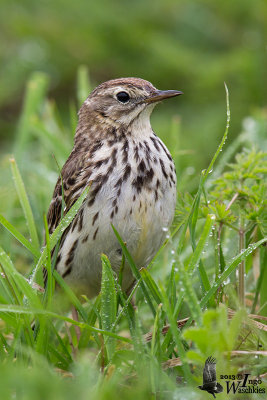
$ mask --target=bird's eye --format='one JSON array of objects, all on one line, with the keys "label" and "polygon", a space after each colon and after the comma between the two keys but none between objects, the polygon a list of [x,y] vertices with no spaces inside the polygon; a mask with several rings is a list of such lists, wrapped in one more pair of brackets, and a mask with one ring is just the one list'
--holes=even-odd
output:
[{"label": "bird's eye", "polygon": [[123,91],[122,91],[118,93],[117,93],[116,97],[118,98],[116,99],[122,103],[125,103],[129,101],[130,97],[128,93]]}]

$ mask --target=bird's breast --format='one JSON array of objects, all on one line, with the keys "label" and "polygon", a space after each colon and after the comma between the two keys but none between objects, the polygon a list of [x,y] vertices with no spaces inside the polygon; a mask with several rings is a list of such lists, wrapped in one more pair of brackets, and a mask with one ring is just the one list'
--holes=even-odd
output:
[{"label": "bird's breast", "polygon": [[[159,138],[153,134],[148,138],[138,142],[126,137],[118,143],[117,142],[105,143],[90,161],[90,165],[81,172],[81,179],[91,184],[89,193],[78,218],[82,218],[82,222],[77,224],[70,231],[62,245],[60,261],[58,268],[62,275],[68,273],[71,281],[84,281],[97,292],[101,278],[101,266],[100,257],[101,253],[107,254],[114,269],[119,270],[121,263],[121,253],[120,246],[112,228],[114,226],[127,246],[138,268],[148,265],[166,237],[166,228],[168,229],[173,219],[176,199],[176,181],[174,164],[169,152]],[[67,265],[67,260],[71,258],[69,253],[75,244],[71,259],[71,265]],[[127,287],[127,281],[124,286]]]}]

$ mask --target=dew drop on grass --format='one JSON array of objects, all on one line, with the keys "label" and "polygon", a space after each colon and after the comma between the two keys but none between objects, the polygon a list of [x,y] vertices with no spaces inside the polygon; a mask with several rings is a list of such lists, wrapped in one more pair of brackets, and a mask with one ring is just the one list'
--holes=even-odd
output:
[{"label": "dew drop on grass", "polygon": [[162,231],[164,232],[168,232],[168,228],[166,227],[162,227]]}]

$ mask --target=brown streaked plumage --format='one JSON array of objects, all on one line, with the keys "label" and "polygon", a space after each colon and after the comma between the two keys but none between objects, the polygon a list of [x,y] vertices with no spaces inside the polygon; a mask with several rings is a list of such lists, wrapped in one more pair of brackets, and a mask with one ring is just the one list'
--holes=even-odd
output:
[{"label": "brown streaked plumage", "polygon": [[[150,124],[150,115],[156,103],[166,98],[177,96],[182,93],[177,91],[159,91],[150,82],[136,78],[120,78],[103,83],[93,90],[79,111],[79,119],[73,149],[61,172],[63,184],[65,206],[64,215],[71,207],[87,185],[91,185],[88,196],[72,222],[62,235],[56,264],[56,268],[77,293],[92,297],[99,292],[101,280],[101,253],[107,254],[114,270],[118,273],[121,263],[122,252],[111,226],[113,224],[125,242],[138,267],[146,267],[164,240],[165,234],[162,228],[169,227],[173,219],[176,197],[176,185],[175,168],[169,151],[153,131]],[[48,213],[48,221],[50,234],[56,228],[61,218],[62,192],[61,178],[58,178]],[[123,290],[130,288],[134,280],[128,265],[126,263],[123,279]]]}]

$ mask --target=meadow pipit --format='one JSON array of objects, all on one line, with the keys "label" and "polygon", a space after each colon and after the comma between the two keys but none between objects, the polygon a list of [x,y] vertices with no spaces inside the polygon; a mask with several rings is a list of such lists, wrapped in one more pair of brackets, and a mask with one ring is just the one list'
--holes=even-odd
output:
[{"label": "meadow pipit", "polygon": [[[86,295],[90,298],[98,294],[101,283],[101,253],[107,254],[114,270],[118,273],[121,265],[122,251],[112,228],[112,223],[126,244],[138,268],[147,266],[163,242],[166,236],[165,228],[169,227],[173,220],[176,200],[176,178],[174,162],[167,148],[152,130],[150,122],[150,115],[155,105],[162,100],[183,94],[175,90],[158,91],[150,82],[136,78],[120,78],[103,83],[93,90],[80,109],[78,122],[73,149],[61,172],[63,183],[65,207],[64,214],[68,211],[87,186],[91,185],[88,196],[72,222],[64,232],[61,240],[56,262],[56,269],[77,293]],[[48,213],[49,230],[51,234],[60,221],[62,204],[62,185],[60,177],[56,185]],[[132,285],[134,280],[130,267],[125,263],[122,286],[126,292]]]}]

